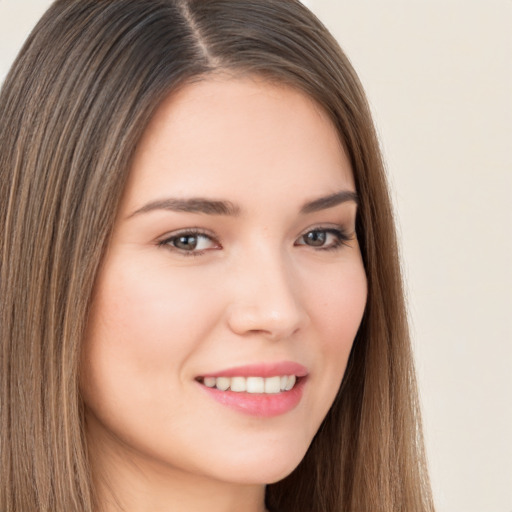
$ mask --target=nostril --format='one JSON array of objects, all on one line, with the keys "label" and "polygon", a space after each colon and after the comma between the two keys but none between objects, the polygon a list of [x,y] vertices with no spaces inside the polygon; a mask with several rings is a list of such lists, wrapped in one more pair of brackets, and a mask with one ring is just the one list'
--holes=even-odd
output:
[{"label": "nostril", "polygon": [[282,304],[280,308],[273,306],[267,301],[263,300],[261,304],[252,306],[241,304],[237,304],[230,308],[227,313],[227,319],[230,329],[235,333],[242,336],[253,335],[263,336],[269,339],[276,340],[288,338],[292,336],[306,324],[307,315],[300,307],[295,304]]}]

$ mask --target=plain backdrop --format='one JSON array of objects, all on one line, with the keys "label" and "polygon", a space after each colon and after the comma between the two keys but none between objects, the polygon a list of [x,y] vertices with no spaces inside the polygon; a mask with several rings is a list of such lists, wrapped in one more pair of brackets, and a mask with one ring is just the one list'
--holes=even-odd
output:
[{"label": "plain backdrop", "polygon": [[[512,111],[512,0],[310,0],[305,2],[332,31],[355,66],[366,89],[373,110],[387,165],[398,221],[423,410],[428,454],[438,512],[512,512]],[[0,81],[4,77],[23,40],[50,2],[46,0],[0,0]]]}]

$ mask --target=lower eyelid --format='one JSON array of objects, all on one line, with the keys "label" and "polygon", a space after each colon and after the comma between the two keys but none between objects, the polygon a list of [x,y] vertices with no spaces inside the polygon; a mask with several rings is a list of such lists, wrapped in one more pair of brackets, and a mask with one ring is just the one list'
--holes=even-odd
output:
[{"label": "lower eyelid", "polygon": [[339,248],[341,246],[345,244],[349,239],[344,233],[340,232],[333,232],[331,231],[327,233],[331,235],[335,238],[334,239],[331,243],[326,245],[327,246],[322,246],[318,247],[319,250],[324,249],[326,250]]}]

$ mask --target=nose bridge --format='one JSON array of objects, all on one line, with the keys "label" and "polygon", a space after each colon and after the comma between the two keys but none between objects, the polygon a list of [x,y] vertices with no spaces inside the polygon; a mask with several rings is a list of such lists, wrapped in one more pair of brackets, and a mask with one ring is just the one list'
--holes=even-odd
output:
[{"label": "nose bridge", "polygon": [[273,339],[287,338],[304,325],[307,317],[299,296],[291,265],[283,251],[269,243],[262,242],[258,245],[258,249],[243,257],[238,261],[229,320],[232,330],[238,334],[253,333],[257,332]]}]

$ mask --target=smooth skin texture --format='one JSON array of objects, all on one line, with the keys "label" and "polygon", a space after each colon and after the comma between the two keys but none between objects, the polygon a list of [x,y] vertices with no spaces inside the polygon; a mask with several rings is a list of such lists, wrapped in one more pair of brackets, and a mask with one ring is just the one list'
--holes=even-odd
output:
[{"label": "smooth skin texture", "polygon": [[[81,388],[86,406],[87,433],[100,500],[107,512],[122,510],[126,512],[264,511],[264,485],[282,479],[298,465],[335,398],[366,303],[367,282],[355,232],[356,200],[336,200],[304,209],[304,204],[342,192],[356,192],[352,171],[333,124],[321,108],[301,92],[254,77],[235,78],[215,74],[173,93],[159,108],[138,147],[111,241],[97,280],[83,353]],[[202,375],[241,365],[274,363],[283,361],[297,362],[309,369],[301,402],[291,411],[269,418],[245,414],[214,401],[197,379]],[[218,202],[208,212],[175,211],[176,202],[193,198]]]}]

